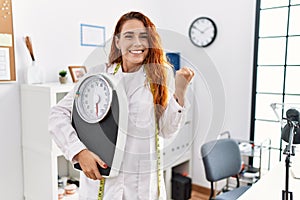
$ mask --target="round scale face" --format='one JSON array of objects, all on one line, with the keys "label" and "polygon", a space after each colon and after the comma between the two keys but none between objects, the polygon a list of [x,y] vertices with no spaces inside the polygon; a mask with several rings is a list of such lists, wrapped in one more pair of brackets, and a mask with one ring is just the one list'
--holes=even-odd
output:
[{"label": "round scale face", "polygon": [[204,17],[200,17],[193,21],[190,27],[189,32],[189,37],[193,44],[199,47],[206,47],[210,45],[215,40],[217,32],[217,29],[215,24],[210,18]]},{"label": "round scale face", "polygon": [[93,75],[86,78],[80,85],[78,90],[76,94],[78,98],[75,98],[75,105],[79,115],[85,121],[89,123],[95,123],[101,121],[106,115],[110,108],[112,99],[112,91],[111,87],[104,77],[100,75]]}]

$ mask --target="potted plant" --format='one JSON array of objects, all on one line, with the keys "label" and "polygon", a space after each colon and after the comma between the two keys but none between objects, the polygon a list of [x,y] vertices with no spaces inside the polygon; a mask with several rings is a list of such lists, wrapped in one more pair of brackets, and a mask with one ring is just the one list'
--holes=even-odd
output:
[{"label": "potted plant", "polygon": [[60,71],[59,72],[59,80],[61,84],[65,84],[67,82],[67,78],[66,74],[67,76],[67,71],[66,70],[62,70]]}]

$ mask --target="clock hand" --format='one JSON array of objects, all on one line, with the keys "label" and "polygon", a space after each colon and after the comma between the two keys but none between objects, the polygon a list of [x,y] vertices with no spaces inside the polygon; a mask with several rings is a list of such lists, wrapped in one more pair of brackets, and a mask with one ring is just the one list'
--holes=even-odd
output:
[{"label": "clock hand", "polygon": [[201,33],[204,33],[204,31],[202,31],[196,27],[195,26],[191,28],[195,29]]},{"label": "clock hand", "polygon": [[208,27],[204,29],[203,32],[203,33],[207,31],[209,29],[213,27]]}]

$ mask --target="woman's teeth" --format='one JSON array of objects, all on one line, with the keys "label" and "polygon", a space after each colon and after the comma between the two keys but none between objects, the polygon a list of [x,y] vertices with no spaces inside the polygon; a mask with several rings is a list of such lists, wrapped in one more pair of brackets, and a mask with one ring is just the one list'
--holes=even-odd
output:
[{"label": "woman's teeth", "polygon": [[143,53],[143,50],[131,50],[128,52],[135,54],[139,54]]}]

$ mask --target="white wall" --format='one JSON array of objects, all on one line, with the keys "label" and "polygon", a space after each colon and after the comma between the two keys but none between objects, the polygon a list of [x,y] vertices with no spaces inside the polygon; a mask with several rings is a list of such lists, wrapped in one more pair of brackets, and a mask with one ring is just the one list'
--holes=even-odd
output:
[{"label": "white wall", "polygon": [[[23,40],[24,35],[31,36],[38,66],[45,71],[47,82],[57,81],[57,74],[60,69],[67,69],[67,65],[75,65],[82,64],[94,48],[80,46],[80,39],[79,24],[84,23],[105,26],[107,38],[110,37],[117,19],[124,13],[133,10],[142,11],[151,18],[158,28],[171,30],[187,36],[190,23],[199,16],[208,16],[215,20],[218,27],[218,35],[214,44],[204,50],[211,59],[223,82],[225,97],[225,120],[220,131],[225,130],[231,130],[233,137],[248,138],[250,121],[250,109],[253,47],[255,8],[255,1],[251,0],[206,1],[202,0],[179,1],[175,3],[170,0],[161,1],[157,0],[149,1],[144,0],[110,1],[88,0],[90,1],[58,0],[31,0],[21,1],[15,0],[12,4],[15,39],[15,47],[17,74],[17,83],[0,84],[0,124],[2,140],[0,140],[1,171],[0,192],[1,198],[6,199],[21,200],[23,195],[22,176],[21,129],[19,84],[24,83],[23,75],[26,67],[31,62]],[[202,163],[198,155],[200,144],[216,135],[207,135],[209,129],[210,117],[212,106],[204,106],[210,103],[209,93],[200,80],[196,90],[196,101],[201,102],[200,111],[194,116],[198,127],[194,144],[194,161],[193,182],[202,185],[207,185],[203,172]]]}]

